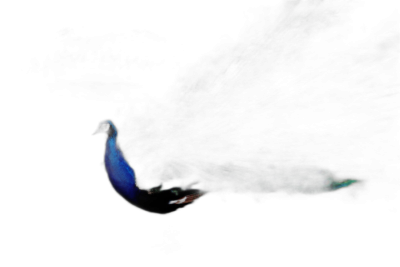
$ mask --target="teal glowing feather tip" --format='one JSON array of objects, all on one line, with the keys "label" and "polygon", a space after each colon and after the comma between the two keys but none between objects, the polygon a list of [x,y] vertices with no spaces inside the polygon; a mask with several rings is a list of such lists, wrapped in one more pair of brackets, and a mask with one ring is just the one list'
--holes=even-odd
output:
[{"label": "teal glowing feather tip", "polygon": [[172,93],[154,106],[147,118],[132,117],[116,127],[111,120],[101,122],[96,133],[107,134],[104,153],[105,170],[112,187],[127,202],[147,212],[158,214],[167,214],[192,204],[208,194],[221,193],[244,193],[256,195],[267,195],[271,193],[302,195],[316,195],[332,193],[352,187],[363,187],[369,170],[368,156],[364,149],[366,144],[378,136],[392,131],[392,126],[398,122],[398,117],[392,115],[399,102],[399,77],[394,69],[400,52],[397,46],[390,47],[383,52],[367,53],[380,45],[379,40],[369,38],[373,33],[363,40],[352,40],[342,44],[340,40],[324,42],[333,32],[343,30],[347,10],[338,8],[325,1],[294,1],[287,5],[275,21],[263,20],[244,36],[236,46],[220,50],[213,60],[204,61],[185,75]]}]

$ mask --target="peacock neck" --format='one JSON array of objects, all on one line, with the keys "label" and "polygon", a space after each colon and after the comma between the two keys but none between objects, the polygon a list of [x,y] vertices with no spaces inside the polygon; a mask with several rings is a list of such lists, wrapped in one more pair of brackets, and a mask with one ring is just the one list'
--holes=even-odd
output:
[{"label": "peacock neck", "polygon": [[106,146],[105,163],[107,172],[111,183],[116,191],[129,201],[134,202],[137,195],[139,189],[136,185],[136,182],[134,170],[131,168],[125,159],[122,152],[118,147],[116,137],[117,135],[116,132],[109,135],[107,141]]}]

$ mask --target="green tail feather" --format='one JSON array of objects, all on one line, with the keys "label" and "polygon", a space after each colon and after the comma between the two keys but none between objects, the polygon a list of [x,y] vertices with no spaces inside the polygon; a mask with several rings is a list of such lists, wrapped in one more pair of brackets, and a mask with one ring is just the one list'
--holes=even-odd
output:
[{"label": "green tail feather", "polygon": [[336,190],[344,187],[347,187],[354,183],[359,182],[358,180],[348,179],[341,181],[335,181],[331,183],[330,187],[332,190]]}]

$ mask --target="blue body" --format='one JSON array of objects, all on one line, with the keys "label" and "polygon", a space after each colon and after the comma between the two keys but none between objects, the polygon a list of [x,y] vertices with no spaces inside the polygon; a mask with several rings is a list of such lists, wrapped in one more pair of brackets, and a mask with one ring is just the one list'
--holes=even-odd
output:
[{"label": "blue body", "polygon": [[117,132],[113,124],[110,122],[110,132],[107,141],[106,145],[105,162],[106,169],[111,183],[116,191],[127,200],[132,203],[136,201],[140,190],[136,185],[136,180],[134,171],[125,160],[123,155],[116,142]]},{"label": "blue body", "polygon": [[138,207],[147,211],[164,214],[174,211],[191,203],[205,193],[195,189],[183,190],[180,188],[173,188],[165,190],[161,190],[161,186],[159,186],[149,190],[141,190],[136,185],[136,179],[134,171],[129,165],[125,159],[122,152],[117,145],[117,132],[116,128],[112,122],[108,121],[110,126],[108,132],[108,138],[106,143],[105,164],[109,179],[115,190],[130,203]]}]

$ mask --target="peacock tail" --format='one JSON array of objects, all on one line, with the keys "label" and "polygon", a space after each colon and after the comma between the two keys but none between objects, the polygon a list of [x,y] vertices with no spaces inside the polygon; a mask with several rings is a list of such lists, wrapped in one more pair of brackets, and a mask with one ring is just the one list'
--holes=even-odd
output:
[{"label": "peacock tail", "polygon": [[[346,24],[352,10],[344,3],[340,5],[331,1],[290,1],[285,3],[282,13],[274,17],[263,16],[241,37],[240,42],[216,49],[213,56],[202,60],[182,76],[181,82],[160,101],[155,103],[146,117],[133,116],[121,125],[114,125],[110,119],[101,123],[100,128],[107,134],[104,156],[105,169],[113,189],[129,203],[145,211],[160,214],[170,213],[193,203],[207,194],[228,193],[243,193],[253,195],[264,195],[275,193],[290,195],[317,195],[366,186],[374,164],[371,160],[371,153],[366,145],[374,140],[394,131],[399,119],[395,112],[399,107],[399,77],[394,73],[399,65],[399,39],[392,40],[392,44],[385,49],[380,49],[385,31],[385,24],[379,25],[360,40],[357,36],[346,38]],[[106,123],[111,129],[102,128]]]}]

